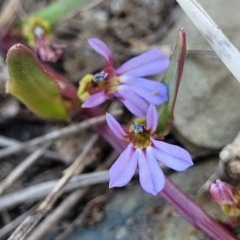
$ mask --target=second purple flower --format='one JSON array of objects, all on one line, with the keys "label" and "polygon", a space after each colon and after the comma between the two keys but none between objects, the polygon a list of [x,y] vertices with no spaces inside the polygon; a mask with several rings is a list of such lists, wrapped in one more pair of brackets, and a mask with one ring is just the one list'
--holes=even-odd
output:
[{"label": "second purple flower", "polygon": [[145,118],[137,118],[130,127],[128,133],[123,129],[113,116],[107,113],[106,118],[108,125],[115,135],[121,139],[130,143],[122,153],[110,169],[109,173],[110,179],[109,187],[121,187],[127,184],[133,176],[137,167],[139,170],[139,175],[141,186],[147,192],[156,195],[164,188],[165,182],[165,177],[158,163],[158,160],[167,166],[177,171],[184,171],[193,164],[190,154],[185,150],[183,148],[160,141],[155,139],[155,133],[158,122],[158,114],[154,104],[150,104]]},{"label": "second purple flower", "polygon": [[115,96],[135,115],[139,117],[141,116],[145,116],[150,103],[153,103],[158,106],[168,100],[168,93],[167,86],[162,83],[144,78],[144,76],[148,76],[162,73],[169,67],[169,56],[158,50],[152,50],[142,54],[128,61],[118,68],[114,68],[114,60],[110,49],[106,45],[105,43],[100,40],[95,38],[92,38],[87,40],[91,47],[106,59],[106,64],[102,71],[94,75],[87,75],[81,80],[78,95],[83,102],[82,107],[89,108],[94,107],[99,105],[108,99]]}]

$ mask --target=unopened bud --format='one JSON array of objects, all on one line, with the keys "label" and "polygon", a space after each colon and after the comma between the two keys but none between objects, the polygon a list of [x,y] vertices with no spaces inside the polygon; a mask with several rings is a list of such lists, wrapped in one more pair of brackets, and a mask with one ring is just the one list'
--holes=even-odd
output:
[{"label": "unopened bud", "polygon": [[240,192],[232,186],[229,184],[218,179],[217,181],[216,179],[216,183],[212,183],[209,188],[209,192],[210,192],[214,201],[218,204],[219,204],[224,213],[230,216],[240,216]]}]

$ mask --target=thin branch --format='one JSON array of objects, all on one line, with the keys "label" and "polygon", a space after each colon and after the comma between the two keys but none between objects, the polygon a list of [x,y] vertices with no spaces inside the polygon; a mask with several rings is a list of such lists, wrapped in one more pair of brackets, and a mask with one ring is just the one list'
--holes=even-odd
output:
[{"label": "thin branch", "polygon": [[2,146],[7,147],[16,145],[20,143],[19,141],[13,139],[3,136],[0,135],[0,146]]},{"label": "thin branch", "polygon": [[[86,216],[91,209],[92,208],[96,205],[106,200],[106,196],[100,195],[98,196],[87,203],[87,204],[84,208],[81,214],[76,218],[74,220],[65,230],[62,234],[58,236],[55,240],[60,240],[67,239],[67,235],[75,228],[73,227],[79,226],[83,221]],[[29,240],[38,240],[39,238],[37,239],[26,239]]]},{"label": "thin branch", "polygon": [[[42,238],[48,231],[53,225],[58,223],[64,215],[65,212],[69,211],[70,208],[85,195],[90,191],[91,191],[91,187],[88,187],[83,190],[79,190],[75,192],[67,198],[50,214],[40,223],[27,239],[28,240],[35,240],[42,239]],[[97,171],[108,168],[118,156],[118,154],[114,151],[105,161],[104,163],[97,167],[96,171]],[[67,229],[71,231],[71,227],[69,225]]]},{"label": "thin branch", "polygon": [[[22,144],[23,143],[17,140],[13,139],[3,136],[0,135],[0,146],[9,147],[17,146]],[[55,151],[48,150],[47,149],[43,155],[52,159],[64,162],[63,159],[60,154]],[[39,147],[35,146],[32,148],[27,150],[27,152],[32,152],[32,150],[36,149]]]},{"label": "thin branch", "polygon": [[[91,126],[104,122],[106,118],[104,113],[104,115],[85,120],[77,124],[74,124],[70,126],[60,129],[36,138],[23,143],[20,145],[15,146],[1,150],[0,151],[0,158],[2,158],[21,151],[24,150],[31,148],[31,147],[39,144],[46,143],[50,141],[58,139],[61,137],[69,136],[70,135],[90,127]],[[117,110],[112,113],[114,116],[119,115],[122,113],[122,110]]]},{"label": "thin branch", "polygon": [[46,144],[43,147],[37,150],[30,155],[15,168],[11,171],[8,175],[0,184],[0,195],[16,181],[31,165],[42,155],[51,144],[51,142]]},{"label": "thin branch", "polygon": [[64,200],[57,208],[48,215],[48,217],[43,220],[35,230],[27,239],[28,240],[35,240],[42,239],[42,238],[51,227],[55,224],[72,208],[86,192],[86,189],[81,189],[72,193],[66,198]]},{"label": "thin branch", "polygon": [[21,240],[25,239],[26,235],[34,228],[45,214],[51,209],[53,205],[60,196],[62,195],[64,187],[71,178],[82,170],[86,165],[87,164],[86,157],[89,152],[92,148],[95,142],[97,141],[98,137],[99,136],[95,135],[87,142],[83,151],[71,166],[65,170],[63,177],[60,179],[51,192],[40,205],[35,212],[24,220],[9,238],[8,240]]},{"label": "thin branch", "polygon": [[[26,202],[31,202],[36,201],[42,199],[48,195],[52,190],[59,180],[58,178],[58,180],[54,180],[38,184],[35,185],[12,193],[7,194],[1,197],[0,198],[0,211],[2,211],[7,208],[8,209],[12,208],[19,204]],[[81,174],[74,177],[72,179],[66,186],[63,191],[66,192],[72,191],[76,189],[85,187],[101,183],[105,183],[109,181],[109,178],[108,171],[103,171],[95,172],[93,173]]]},{"label": "thin branch", "polygon": [[240,53],[237,49],[225,35],[217,25],[211,18],[207,13],[196,0],[177,0],[177,1],[183,10],[185,12],[205,38],[216,53],[226,66],[231,72],[240,83]]},{"label": "thin branch", "polygon": [[[92,190],[89,186],[83,190],[79,190],[75,192],[67,198],[50,214],[39,224],[27,239],[28,240],[35,240],[42,239],[43,237],[54,224],[56,225],[61,219],[64,215],[65,212],[69,211],[70,208],[85,195]],[[99,170],[107,169],[113,162],[117,157],[119,155],[114,151],[105,161],[104,163],[97,167],[96,171],[101,171]],[[71,229],[72,223],[67,229],[71,231]],[[84,208],[84,209],[82,214],[80,215],[84,214],[84,210],[86,209],[88,205]]]},{"label": "thin branch", "polygon": [[0,238],[1,240],[5,240],[8,235],[10,235],[10,233],[14,231],[19,224],[30,214],[33,212],[36,207],[35,205],[34,207],[27,211],[22,214],[8,224],[1,228],[0,231]]}]

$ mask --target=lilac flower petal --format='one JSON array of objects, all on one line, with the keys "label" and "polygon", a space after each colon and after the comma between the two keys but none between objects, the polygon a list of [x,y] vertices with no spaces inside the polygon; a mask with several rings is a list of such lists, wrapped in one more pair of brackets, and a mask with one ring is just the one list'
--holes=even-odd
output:
[{"label": "lilac flower petal", "polygon": [[192,159],[189,153],[184,149],[180,147],[163,142],[162,141],[152,140],[153,144],[151,148],[151,150],[156,159],[160,161],[170,168],[171,168],[177,171],[183,171],[187,169],[189,167],[193,165]]},{"label": "lilac flower petal", "polygon": [[126,87],[122,85],[123,86],[118,87],[118,89],[114,94],[128,109],[131,112],[136,116],[138,117],[142,117],[146,116],[147,111],[149,104],[141,97],[135,93],[129,88],[126,88]]},{"label": "lilac flower petal", "polygon": [[163,173],[156,159],[153,155],[149,149],[147,149],[145,153],[143,151],[139,151],[138,161],[140,182],[142,187],[145,191],[154,195],[156,195],[164,188],[165,182],[165,178]]},{"label": "lilac flower petal", "polygon": [[125,75],[121,75],[123,76],[120,76],[120,82],[123,83],[131,85],[135,87],[142,88],[146,90],[153,91],[159,91],[157,92],[165,91],[163,92],[167,91],[167,86],[164,84],[158,81],[154,80],[147,79],[145,78]]},{"label": "lilac flower petal", "polygon": [[133,148],[132,144],[129,144],[128,146],[122,153],[116,161],[112,166],[109,171],[110,182],[109,185],[110,188],[115,187],[121,187],[125,185],[130,181],[134,174],[137,166],[137,159],[138,155],[134,148]]},{"label": "lilac flower petal", "polygon": [[113,65],[113,58],[111,50],[110,50],[106,44],[99,39],[95,38],[89,38],[88,41],[89,45],[99,54],[105,58],[108,63],[108,64]]},{"label": "lilac flower petal", "polygon": [[170,61],[170,60],[169,56],[162,52],[158,50],[151,50],[136,57],[131,59],[125,63],[120,67],[117,70],[117,74],[120,75],[127,74],[125,75],[138,76],[146,76],[158,74],[164,71],[168,68]]},{"label": "lilac flower petal", "polygon": [[147,130],[149,130],[150,129],[153,133],[156,129],[158,124],[158,113],[156,108],[154,104],[152,103],[151,103],[148,109],[146,118],[147,124]]},{"label": "lilac flower petal", "polygon": [[121,126],[114,117],[110,114],[106,113],[106,120],[109,127],[115,135],[119,138],[123,140],[125,140],[125,138],[127,135]]},{"label": "lilac flower petal", "polygon": [[124,87],[129,89],[134,92],[138,95],[145,99],[147,102],[151,102],[155,104],[155,105],[159,105],[167,101],[168,100],[167,91],[168,93],[167,87],[163,84],[159,83],[160,85],[157,91],[155,90],[150,91],[143,88],[138,87],[133,85],[129,85],[125,84]]},{"label": "lilac flower petal", "polygon": [[82,107],[85,108],[90,108],[98,106],[108,99],[108,96],[104,93],[106,92],[103,91],[96,93],[90,96],[87,100],[87,101],[82,104]]}]

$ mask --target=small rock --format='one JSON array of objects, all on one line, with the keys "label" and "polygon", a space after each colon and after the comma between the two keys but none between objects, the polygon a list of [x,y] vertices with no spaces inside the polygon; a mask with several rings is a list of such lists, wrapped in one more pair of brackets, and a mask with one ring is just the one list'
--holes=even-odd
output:
[{"label": "small rock", "polygon": [[[186,58],[186,62],[175,109],[174,125],[178,133],[189,142],[199,147],[210,149],[221,149],[235,138],[240,129],[240,110],[239,106],[240,98],[240,85],[221,61],[216,58],[202,57],[192,58]],[[240,26],[238,11],[240,7],[240,2],[233,1],[215,0],[210,1],[206,0],[199,1],[203,7],[235,45],[240,50],[240,35],[238,30]],[[160,44],[171,44],[175,41],[177,32],[180,27],[184,27],[186,31],[188,45],[209,46],[195,26],[183,12],[180,18],[162,42]]]}]

